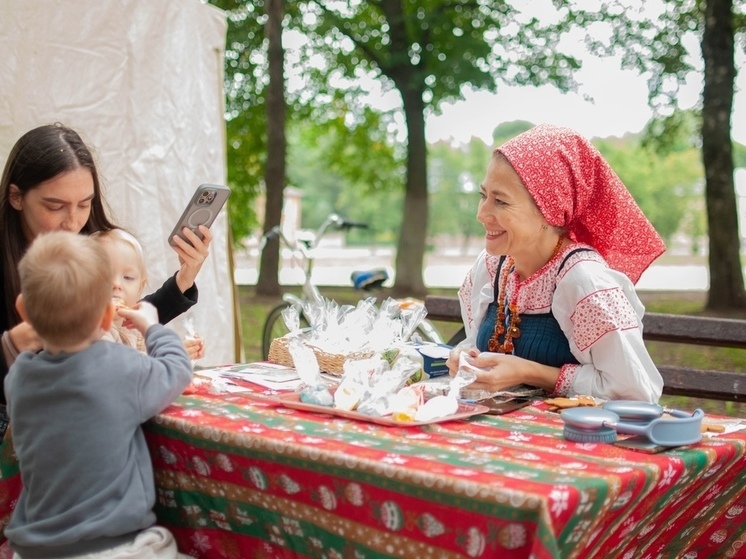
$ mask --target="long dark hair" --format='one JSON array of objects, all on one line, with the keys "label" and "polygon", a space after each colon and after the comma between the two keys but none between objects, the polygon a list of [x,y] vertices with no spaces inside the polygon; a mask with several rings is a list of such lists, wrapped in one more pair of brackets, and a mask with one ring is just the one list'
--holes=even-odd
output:
[{"label": "long dark hair", "polygon": [[8,157],[0,182],[0,243],[2,247],[3,295],[9,328],[22,321],[15,310],[15,300],[20,290],[17,266],[29,244],[23,232],[21,213],[10,205],[10,184],[15,185],[23,195],[40,184],[61,174],[83,167],[90,171],[93,179],[94,189],[90,215],[81,232],[85,234],[100,230],[107,230],[115,227],[108,218],[101,190],[99,177],[92,153],[76,131],[59,123],[34,128],[23,135],[13,147]]}]

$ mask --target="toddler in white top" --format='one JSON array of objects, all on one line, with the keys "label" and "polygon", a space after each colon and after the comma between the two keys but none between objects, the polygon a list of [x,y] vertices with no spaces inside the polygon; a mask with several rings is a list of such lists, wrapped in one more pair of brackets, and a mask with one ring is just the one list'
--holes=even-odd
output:
[{"label": "toddler in white top", "polygon": [[[144,255],[141,243],[131,234],[123,229],[116,228],[105,231],[94,232],[91,236],[99,242],[108,254],[112,264],[113,280],[113,287],[112,296],[117,308],[134,308],[142,298],[147,282],[147,274]],[[126,327],[123,318],[116,315],[112,327],[102,338],[133,347],[144,353],[145,349],[143,337],[137,331]],[[205,352],[204,341],[199,335],[184,339],[184,344],[190,359],[194,361],[203,357]]]}]

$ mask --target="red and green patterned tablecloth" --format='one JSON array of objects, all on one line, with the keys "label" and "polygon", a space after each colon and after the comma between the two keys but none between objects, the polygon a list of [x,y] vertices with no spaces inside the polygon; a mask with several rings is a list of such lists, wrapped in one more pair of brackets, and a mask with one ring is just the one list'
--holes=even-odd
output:
[{"label": "red and green patterned tablecloth", "polygon": [[[473,558],[675,558],[746,557],[746,431],[702,439],[701,443],[651,455],[606,444],[578,444],[563,440],[561,418],[539,404],[501,416],[476,416],[470,419],[415,427],[392,427],[280,407],[239,394],[222,395],[194,394],[183,397],[146,427],[157,483],[157,513],[159,522],[173,530],[182,552],[200,558],[376,558],[393,557],[424,559]],[[3,478],[0,482],[0,518],[7,520],[20,487],[13,458],[5,445],[2,455]]]}]

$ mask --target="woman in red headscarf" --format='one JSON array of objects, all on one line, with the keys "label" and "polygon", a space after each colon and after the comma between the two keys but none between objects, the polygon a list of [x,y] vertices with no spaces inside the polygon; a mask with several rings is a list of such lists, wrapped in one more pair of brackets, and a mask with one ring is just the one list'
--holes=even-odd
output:
[{"label": "woman in red headscarf", "polygon": [[468,353],[468,363],[482,370],[472,387],[496,391],[523,384],[539,387],[555,395],[589,395],[606,399],[628,399],[658,402],[664,384],[642,341],[643,306],[633,287],[644,270],[666,249],[663,242],[605,159],[588,141],[573,130],[541,124],[516,137],[495,150],[482,185],[477,218],[484,226],[486,245],[458,291],[467,338],[452,351],[448,363],[452,375],[457,371],[461,352]]}]

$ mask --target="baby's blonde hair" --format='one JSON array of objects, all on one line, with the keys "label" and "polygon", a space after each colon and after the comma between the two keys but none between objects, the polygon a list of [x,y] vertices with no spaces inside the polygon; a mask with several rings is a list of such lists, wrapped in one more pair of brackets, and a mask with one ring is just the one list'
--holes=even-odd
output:
[{"label": "baby's blonde hair", "polygon": [[147,271],[145,261],[144,252],[141,244],[134,235],[123,229],[119,228],[113,228],[113,229],[98,231],[91,234],[90,237],[98,240],[107,240],[115,242],[123,242],[129,245],[135,250],[137,261],[137,265],[143,279],[143,289],[147,283]]},{"label": "baby's blonde hair", "polygon": [[55,231],[38,235],[21,260],[18,267],[22,294],[28,320],[43,340],[53,345],[64,346],[76,345],[92,335],[100,325],[107,306],[111,303],[111,265],[106,251],[96,242],[86,236],[64,231]]}]

